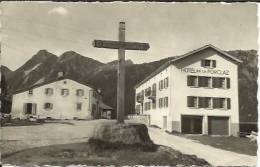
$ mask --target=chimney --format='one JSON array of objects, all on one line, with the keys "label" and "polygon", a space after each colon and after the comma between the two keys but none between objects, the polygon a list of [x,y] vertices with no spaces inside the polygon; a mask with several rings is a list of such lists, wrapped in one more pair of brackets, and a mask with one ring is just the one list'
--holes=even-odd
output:
[{"label": "chimney", "polygon": [[57,73],[57,77],[59,78],[64,77],[64,73],[65,72],[61,71]]}]

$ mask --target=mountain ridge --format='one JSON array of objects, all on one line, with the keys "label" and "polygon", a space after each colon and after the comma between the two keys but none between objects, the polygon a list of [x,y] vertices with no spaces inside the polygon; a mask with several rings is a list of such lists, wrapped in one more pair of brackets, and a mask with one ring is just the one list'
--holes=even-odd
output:
[{"label": "mountain ridge", "polygon": [[[9,93],[12,94],[15,90],[27,87],[38,82],[44,82],[56,78],[58,72],[63,71],[68,77],[89,85],[94,85],[98,88],[102,88],[104,102],[116,109],[116,96],[117,74],[117,60],[107,63],[102,63],[94,59],[84,56],[73,51],[69,51],[65,52],[59,56],[57,56],[45,50],[40,50],[29,60],[16,70],[6,72],[8,88]],[[244,61],[239,69],[239,88],[240,114],[244,121],[256,121],[257,117],[257,100],[256,96],[257,88],[257,78],[258,74],[257,69],[257,50],[251,50],[245,51],[241,50],[232,50],[226,52]],[[130,60],[127,61],[126,70],[126,102],[127,100],[126,109],[127,113],[134,113],[134,101],[135,97],[134,92],[134,86],[162,65],[177,56],[174,56],[155,61],[149,63],[135,64]],[[251,119],[249,116],[251,113]]]}]

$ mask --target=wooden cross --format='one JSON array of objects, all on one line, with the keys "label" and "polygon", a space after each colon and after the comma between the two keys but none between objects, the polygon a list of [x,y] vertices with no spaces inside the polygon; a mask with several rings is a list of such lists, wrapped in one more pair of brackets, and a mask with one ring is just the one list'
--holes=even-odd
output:
[{"label": "wooden cross", "polygon": [[118,70],[117,75],[118,73],[117,86],[117,122],[120,123],[124,123],[125,103],[125,50],[145,50],[145,51],[149,49],[149,44],[147,43],[129,42],[125,42],[125,22],[120,22],[119,25],[119,41],[96,40],[93,41],[93,46],[98,48],[117,49],[118,49]]}]

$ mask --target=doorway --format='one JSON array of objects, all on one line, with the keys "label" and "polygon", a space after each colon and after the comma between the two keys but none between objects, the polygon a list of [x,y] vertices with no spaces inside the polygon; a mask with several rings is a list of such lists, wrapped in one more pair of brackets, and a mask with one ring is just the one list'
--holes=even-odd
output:
[{"label": "doorway", "polygon": [[202,134],[202,118],[204,117],[200,116],[184,115],[181,118],[181,125],[182,133],[187,134]]},{"label": "doorway", "polygon": [[24,111],[25,115],[36,115],[37,111],[37,104],[35,103],[25,103],[24,106]]}]

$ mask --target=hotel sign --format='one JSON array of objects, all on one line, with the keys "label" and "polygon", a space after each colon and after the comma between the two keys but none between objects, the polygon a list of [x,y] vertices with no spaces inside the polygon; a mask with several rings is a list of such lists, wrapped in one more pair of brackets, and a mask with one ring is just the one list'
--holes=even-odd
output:
[{"label": "hotel sign", "polygon": [[229,75],[229,70],[225,70],[211,69],[203,69],[187,68],[183,68],[182,67],[181,72],[190,73],[198,73],[209,74],[224,75]]}]

